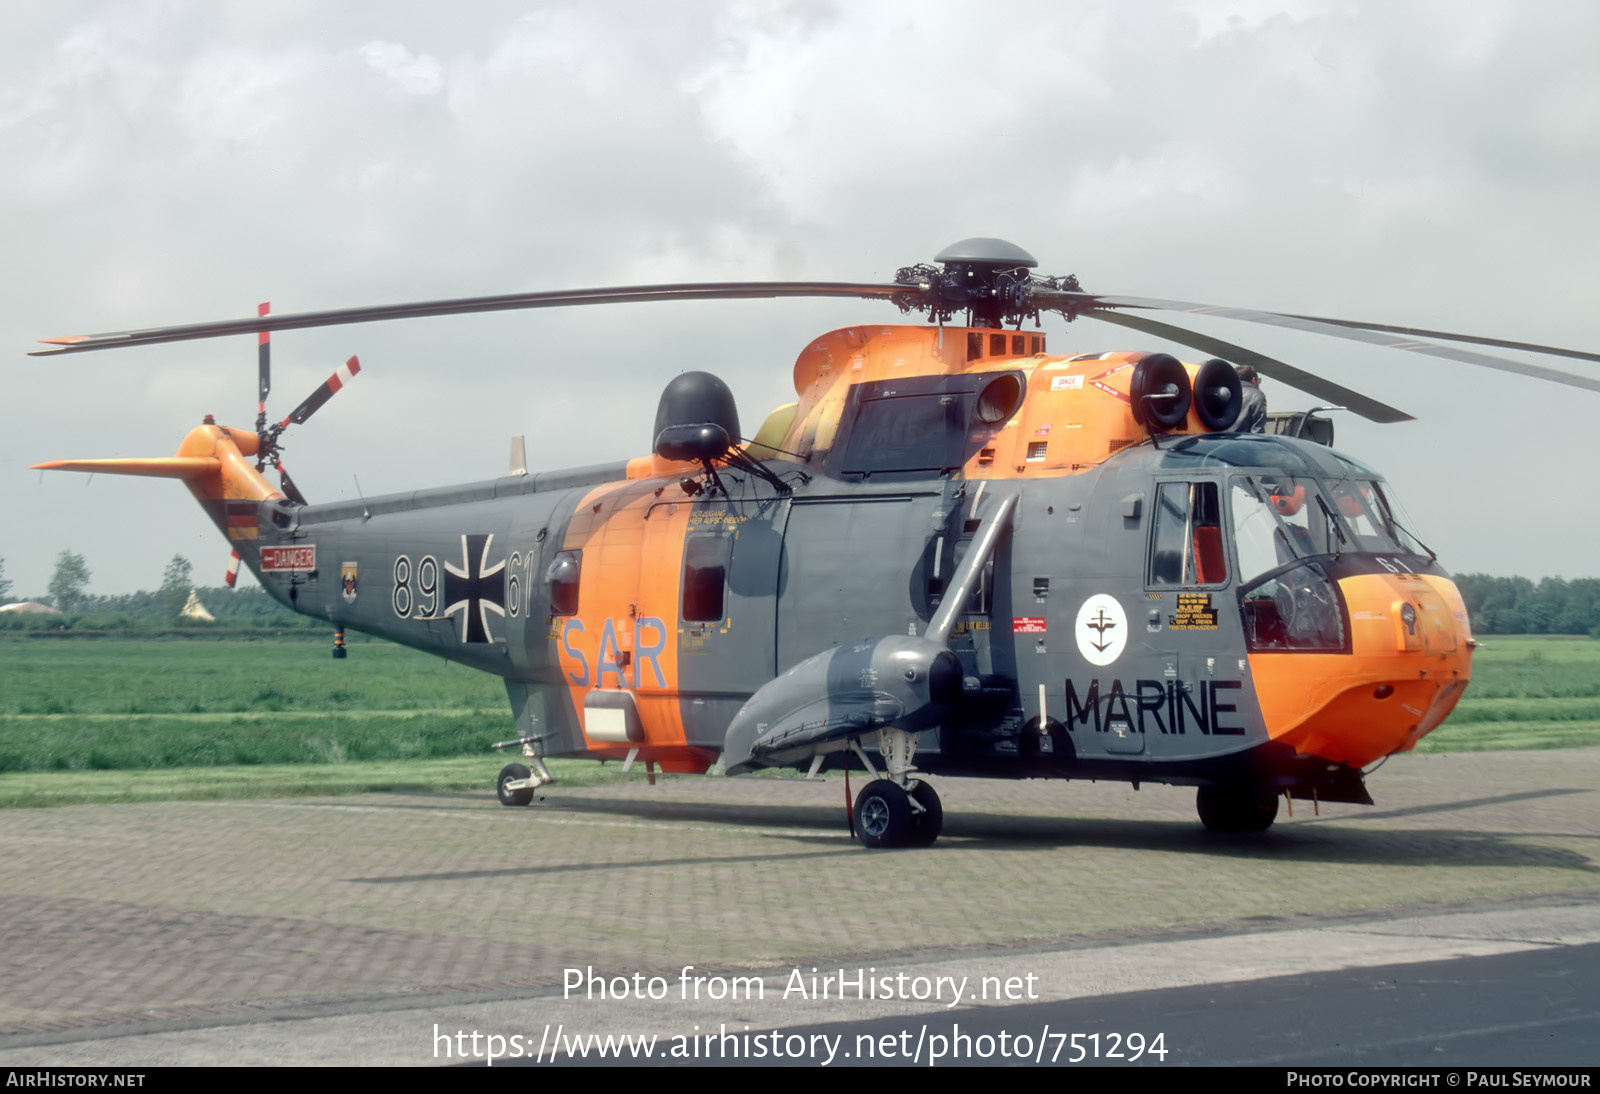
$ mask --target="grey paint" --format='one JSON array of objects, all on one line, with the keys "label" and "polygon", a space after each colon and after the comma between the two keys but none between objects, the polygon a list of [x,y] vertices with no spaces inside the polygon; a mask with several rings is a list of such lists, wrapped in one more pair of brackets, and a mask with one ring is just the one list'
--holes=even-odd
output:
[{"label": "grey paint", "polygon": [[[739,709],[761,692],[749,722],[793,728],[819,719],[832,727],[812,743],[837,740],[842,724],[926,726],[926,696],[896,695],[889,704],[828,690],[842,663],[831,651],[857,648],[869,668],[901,654],[899,641],[926,635],[961,560],[971,558],[973,531],[1009,495],[1016,506],[993,543],[991,603],[986,613],[945,610],[941,617],[966,684],[964,697],[923,734],[922,751],[935,769],[1016,776],[1073,774],[1072,762],[1100,777],[1201,781],[1249,776],[1248,763],[1231,770],[1184,766],[1249,755],[1268,738],[1249,673],[1231,560],[1228,583],[1200,590],[1149,587],[1145,571],[1155,491],[1162,481],[1214,481],[1222,491],[1235,466],[1168,470],[1165,451],[1146,442],[1077,475],[1032,481],[871,483],[813,479],[783,499],[764,483],[727,474],[735,497],[696,501],[696,513],[729,514],[691,526],[690,534],[732,537],[723,621],[684,624],[679,605],[642,605],[675,625],[684,723],[689,743],[720,750]],[[271,504],[262,506],[263,544],[310,544],[318,550],[315,574],[261,574],[269,592],[299,610],[505,676],[519,734],[537,736],[547,754],[582,753],[585,747],[560,664],[544,575],[585,488],[620,470],[613,467],[541,476],[515,476],[447,491],[414,492],[345,505],[302,508],[281,532],[270,527]],[[1078,610],[1097,595],[1115,599],[1128,632],[1116,661],[1098,667],[1085,659],[1075,632]],[[1180,591],[1207,597],[1216,617],[1214,630],[1175,630],[1167,625]],[[455,578],[455,596],[482,570],[492,570],[497,586],[480,591],[503,615],[473,600],[451,613],[443,592],[446,564],[467,576]],[[803,762],[796,748],[756,748],[759,731],[741,728],[735,764]],[[1305,442],[1270,438],[1321,474],[1347,473],[1326,451]],[[357,596],[347,603],[338,580],[341,565],[354,562],[359,570]],[[472,641],[465,613],[481,610],[482,641]],[[411,568],[408,607],[396,567],[403,557]]]}]

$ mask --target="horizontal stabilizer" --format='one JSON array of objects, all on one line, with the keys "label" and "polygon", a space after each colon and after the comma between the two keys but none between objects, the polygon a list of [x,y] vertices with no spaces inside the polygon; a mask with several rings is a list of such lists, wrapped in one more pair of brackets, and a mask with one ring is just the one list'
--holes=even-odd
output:
[{"label": "horizontal stabilizer", "polygon": [[176,457],[164,457],[55,461],[33,465],[34,469],[75,471],[98,474],[112,474],[189,480],[216,473],[220,470],[221,461],[214,457]]}]

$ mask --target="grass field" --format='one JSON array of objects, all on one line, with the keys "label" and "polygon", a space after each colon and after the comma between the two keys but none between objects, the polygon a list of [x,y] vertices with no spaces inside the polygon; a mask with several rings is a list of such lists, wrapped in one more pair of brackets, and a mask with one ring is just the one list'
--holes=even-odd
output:
[{"label": "grass field", "polygon": [[[0,806],[81,801],[322,794],[399,788],[488,789],[504,760],[488,744],[512,736],[508,703],[500,679],[393,645],[354,637],[349,660],[333,661],[324,635],[254,641],[129,641],[118,639],[46,640],[0,636]],[[1600,642],[1586,638],[1488,637],[1474,656],[1474,681],[1453,717],[1418,746],[1424,752],[1600,746]],[[589,782],[617,777],[592,763],[574,762],[558,771],[567,781]]]},{"label": "grass field", "polygon": [[[488,744],[512,736],[509,707],[501,679],[388,643],[353,640],[349,659],[334,661],[325,634],[256,641],[154,641],[0,638],[0,805],[350,792],[398,788],[489,789],[504,760]],[[560,774],[570,780],[598,778],[597,764],[575,763]]]},{"label": "grass field", "polygon": [[1485,636],[1473,659],[1473,680],[1453,716],[1418,745],[1420,752],[1451,752],[1514,749],[1600,746],[1600,642],[1586,637],[1548,636]]}]

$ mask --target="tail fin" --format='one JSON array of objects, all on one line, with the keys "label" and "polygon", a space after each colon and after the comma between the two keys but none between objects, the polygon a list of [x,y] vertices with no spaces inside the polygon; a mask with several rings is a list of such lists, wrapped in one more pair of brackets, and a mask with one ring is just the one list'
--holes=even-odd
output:
[{"label": "tail fin", "polygon": [[173,457],[54,461],[33,466],[40,469],[180,479],[184,481],[223,533],[235,542],[255,539],[255,511],[260,502],[284,498],[246,460],[259,450],[255,433],[218,426],[209,421],[189,432]]}]

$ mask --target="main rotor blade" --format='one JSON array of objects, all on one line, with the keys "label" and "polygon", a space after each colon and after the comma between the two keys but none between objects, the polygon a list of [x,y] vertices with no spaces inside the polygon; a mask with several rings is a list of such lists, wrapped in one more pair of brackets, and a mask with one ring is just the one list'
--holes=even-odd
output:
[{"label": "main rotor blade", "polygon": [[192,340],[240,334],[320,327],[418,317],[629,302],[802,297],[888,298],[920,294],[919,286],[817,282],[731,282],[653,285],[536,292],[319,311],[40,340],[61,348],[31,352],[37,356]]},{"label": "main rotor blade", "polygon": [[1382,423],[1415,420],[1413,416],[1355,391],[1270,357],[1234,344],[1147,318],[1117,312],[1096,310],[1084,313],[1090,318],[1140,331],[1188,346],[1227,360],[1231,363],[1252,365],[1262,374],[1323,400],[1334,403],[1370,420]]},{"label": "main rotor blade", "polygon": [[[1423,354],[1600,392],[1600,380],[1466,350],[1409,338],[1398,340],[1387,335],[1408,331],[1401,328],[1272,312],[1152,298],[1049,292],[1037,294],[1040,300],[1058,300],[1081,309],[1080,314],[1096,315],[1103,309],[1138,308],[1217,316],[1276,326]],[[1431,337],[1600,361],[1600,354],[1444,332],[1427,332]]]},{"label": "main rotor blade", "polygon": [[1600,354],[1538,344],[1410,327],[1290,314],[1290,318],[1343,327],[1399,334],[1420,338],[1434,338],[1567,357],[1576,359],[1600,362]]}]

